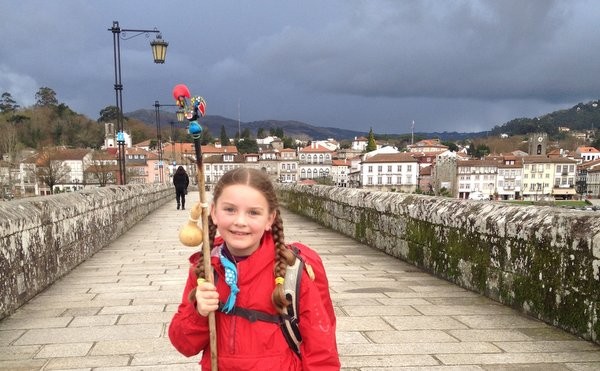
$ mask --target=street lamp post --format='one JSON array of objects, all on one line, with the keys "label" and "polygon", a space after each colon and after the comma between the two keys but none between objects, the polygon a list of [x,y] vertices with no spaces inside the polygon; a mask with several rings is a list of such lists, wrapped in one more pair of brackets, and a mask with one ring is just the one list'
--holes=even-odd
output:
[{"label": "street lamp post", "polygon": [[[174,122],[170,120],[171,130],[171,149],[172,147],[171,159],[173,162],[173,166],[175,166],[176,162],[175,152],[174,127]],[[177,110],[176,115],[178,123],[181,124],[184,122],[185,118],[185,114],[184,110],[180,108],[180,109]]]},{"label": "street lamp post", "polygon": [[[124,128],[123,125],[123,105],[122,94],[123,86],[121,80],[120,39],[127,40],[143,34],[156,33],[156,39],[150,43],[153,54],[154,62],[158,64],[163,64],[165,60],[168,43],[163,40],[160,32],[156,29],[152,30],[134,29],[121,29],[118,21],[113,21],[112,27],[107,29],[113,33],[114,66],[115,74],[115,80],[114,87],[116,100],[117,114],[117,128],[118,132],[117,136],[123,137]],[[117,140],[118,148],[119,184],[126,184],[125,148],[125,140],[121,141]],[[129,37],[125,37],[125,32],[132,32],[135,34]]]},{"label": "street lamp post", "polygon": [[[157,142],[159,162],[159,183],[163,183],[164,179],[163,168],[163,161],[162,140],[161,130],[160,115],[160,107],[168,107],[166,106],[175,107],[179,107],[175,104],[160,104],[157,99],[154,104],[155,110],[155,116],[157,128]],[[177,114],[178,120],[180,115],[178,110]]]}]

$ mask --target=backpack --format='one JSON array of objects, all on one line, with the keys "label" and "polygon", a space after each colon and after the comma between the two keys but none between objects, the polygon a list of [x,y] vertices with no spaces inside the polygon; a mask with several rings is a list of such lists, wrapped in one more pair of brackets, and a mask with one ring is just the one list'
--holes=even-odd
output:
[{"label": "backpack", "polygon": [[[329,293],[329,289],[328,282],[322,260],[318,254],[307,246],[297,243],[287,246],[296,255],[296,260],[294,265],[287,268],[284,282],[284,293],[287,299],[290,303],[286,309],[286,314],[274,315],[260,311],[235,306],[228,314],[240,316],[252,322],[259,320],[267,322],[275,323],[279,325],[288,344],[295,354],[300,355],[300,345],[302,338],[299,329],[299,309],[300,307],[299,296],[302,274],[305,269],[310,279],[314,281],[320,293],[321,299],[332,324],[335,325],[335,316],[331,299]],[[223,303],[219,302],[219,310],[223,309]]]}]

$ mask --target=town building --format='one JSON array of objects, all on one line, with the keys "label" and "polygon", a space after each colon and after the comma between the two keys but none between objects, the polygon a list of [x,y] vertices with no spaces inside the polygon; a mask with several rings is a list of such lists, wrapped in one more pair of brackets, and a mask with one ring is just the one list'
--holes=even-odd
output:
[{"label": "town building", "polygon": [[309,146],[299,149],[298,153],[299,163],[299,173],[300,179],[312,179],[329,177],[331,173],[331,168],[334,151],[312,142]]},{"label": "town building", "polygon": [[597,149],[593,147],[587,146],[581,146],[576,149],[576,154],[580,156],[582,162],[587,162],[594,161],[600,159],[600,151]]},{"label": "town building", "polygon": [[361,162],[361,186],[364,188],[385,191],[416,192],[418,181],[419,167],[417,159],[408,153],[391,153],[389,154],[379,154],[367,157]]},{"label": "town building", "polygon": [[558,198],[571,199],[576,195],[575,182],[577,176],[576,169],[576,161],[568,158],[550,158],[546,156],[541,156],[536,155],[532,156],[523,157],[523,198],[526,200],[538,201],[544,199],[553,199]]}]

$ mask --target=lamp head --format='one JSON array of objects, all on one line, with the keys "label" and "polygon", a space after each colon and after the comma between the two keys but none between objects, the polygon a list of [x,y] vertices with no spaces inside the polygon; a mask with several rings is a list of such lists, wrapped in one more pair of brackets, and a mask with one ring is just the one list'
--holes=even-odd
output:
[{"label": "lamp head", "polygon": [[154,62],[158,64],[162,64],[165,62],[168,43],[162,39],[162,35],[159,33],[156,38],[150,43],[152,50]]},{"label": "lamp head", "polygon": [[183,123],[183,122],[185,118],[185,113],[183,109],[181,108],[177,110],[176,114],[177,120],[179,123]]}]

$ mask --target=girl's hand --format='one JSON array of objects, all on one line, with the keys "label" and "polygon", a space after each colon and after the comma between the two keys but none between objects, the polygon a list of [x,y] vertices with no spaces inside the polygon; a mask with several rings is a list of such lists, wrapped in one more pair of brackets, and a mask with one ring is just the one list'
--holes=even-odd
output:
[{"label": "girl's hand", "polygon": [[206,281],[199,282],[196,291],[196,307],[199,314],[205,317],[211,312],[217,311],[218,307],[219,295],[217,291],[215,286],[211,283]]}]

